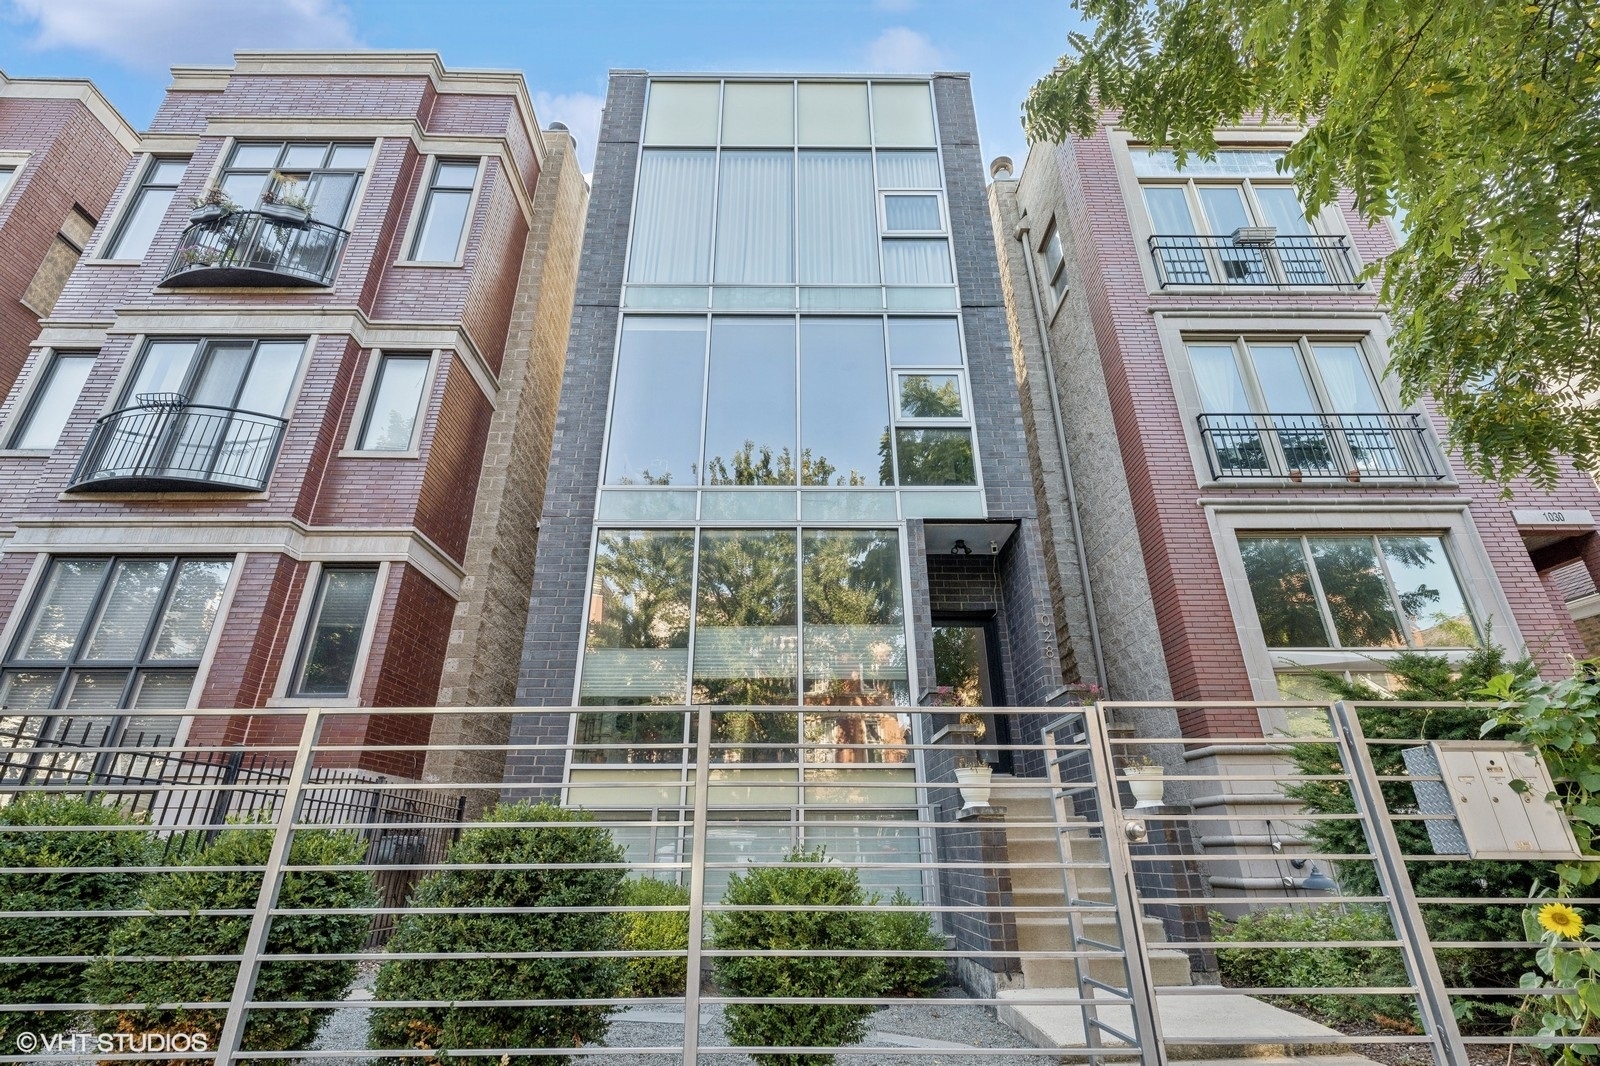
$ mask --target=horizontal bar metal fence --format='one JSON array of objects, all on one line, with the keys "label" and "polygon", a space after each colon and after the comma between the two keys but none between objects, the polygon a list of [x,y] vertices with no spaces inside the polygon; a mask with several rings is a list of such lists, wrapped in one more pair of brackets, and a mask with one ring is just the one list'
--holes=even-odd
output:
[{"label": "horizontal bar metal fence", "polygon": [[[836,1054],[842,1063],[1128,1061],[1409,1047],[1426,1062],[1465,1066],[1471,1044],[1527,1049],[1526,989],[1454,978],[1492,976],[1532,954],[1521,939],[1454,936],[1450,919],[1496,907],[1516,918],[1530,903],[1493,882],[1477,892],[1426,895],[1427,870],[1463,860],[1431,852],[1414,800],[1415,776],[1395,762],[1418,738],[1391,704],[1203,704],[1257,711],[1265,729],[1203,739],[1131,737],[1122,724],[1191,706],[1111,704],[1088,708],[985,709],[1014,716],[1013,744],[925,743],[961,709],[853,709],[906,716],[894,759],[847,727],[825,735],[785,735],[797,708],[744,707],[773,731],[719,736],[728,708],[603,708],[607,715],[682,713],[689,726],[680,741],[653,741],[641,762],[623,762],[638,744],[587,741],[545,746],[564,773],[543,778],[436,771],[445,766],[526,766],[527,745],[337,744],[370,709],[252,711],[290,744],[79,745],[78,753],[162,767],[140,777],[80,770],[0,780],[0,935],[0,972],[0,1062],[36,1062],[42,1052],[108,1061],[427,1061],[442,1049],[465,1061],[749,1062],[748,1055]],[[215,811],[219,796],[246,820],[218,826],[207,812],[200,847],[162,850],[163,811]],[[1003,750],[1019,770],[962,799],[956,769]],[[41,806],[82,798],[129,816],[52,824]],[[424,768],[418,781],[363,774],[361,762],[406,754]],[[1431,711],[1421,730],[1464,729],[1487,712],[1458,705]],[[392,718],[551,712],[524,708],[383,709]],[[110,861],[118,841],[156,838],[141,865]],[[387,873],[406,878],[409,896],[390,899],[371,883]],[[190,736],[223,736],[203,723],[241,711],[194,711]],[[1289,957],[1335,957],[1338,968],[1280,969]],[[1524,1009],[1488,1010],[1457,1023],[1455,1010],[1473,1003]],[[414,847],[403,840],[445,833],[449,847]]]}]

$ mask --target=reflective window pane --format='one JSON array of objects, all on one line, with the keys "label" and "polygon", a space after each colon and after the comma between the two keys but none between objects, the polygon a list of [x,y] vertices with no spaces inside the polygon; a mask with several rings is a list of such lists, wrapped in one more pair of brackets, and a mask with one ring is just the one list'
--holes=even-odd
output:
[{"label": "reflective window pane", "polygon": [[745,146],[790,145],[794,143],[794,109],[793,86],[786,82],[762,82],[744,83],[732,82],[725,85],[721,142],[728,146]]},{"label": "reflective window pane", "polygon": [[[716,154],[709,151],[645,151],[641,158],[629,258],[628,279],[629,283],[702,284],[709,282]],[[702,292],[698,306],[705,306]]]},{"label": "reflective window pane", "polygon": [[117,563],[82,657],[86,659],[120,661],[137,659],[162,593],[171,564],[169,560],[124,560]]},{"label": "reflective window pane", "polygon": [[894,366],[959,366],[962,360],[958,321],[953,318],[917,318],[889,317],[888,322],[888,336],[890,359]]},{"label": "reflective window pane", "polygon": [[976,472],[971,433],[968,429],[917,429],[901,428],[896,430],[896,444],[901,486],[976,485]]},{"label": "reflective window pane", "polygon": [[325,568],[322,572],[315,605],[303,639],[301,663],[293,693],[297,696],[326,696],[343,697],[349,694],[377,576],[376,568]]},{"label": "reflective window pane", "polygon": [[[685,703],[694,547],[693,531],[603,530],[598,534],[580,696],[583,704],[655,704],[678,705]],[[662,723],[644,719],[629,719],[633,724],[657,734]]]},{"label": "reflective window pane", "polygon": [[1338,642],[1341,646],[1379,648],[1404,646],[1404,641],[1372,539],[1368,537],[1315,537],[1307,539],[1312,559],[1333,620]]},{"label": "reflective window pane", "polygon": [[1249,537],[1239,539],[1239,547],[1266,645],[1275,648],[1314,648],[1330,646],[1300,538]]},{"label": "reflective window pane", "polygon": [[[806,703],[828,705],[902,705],[908,702],[906,644],[900,578],[900,557],[897,533],[891,530],[805,530],[802,534],[802,572],[801,583]],[[840,719],[842,736],[865,735],[861,718],[846,724]]]},{"label": "reflective window pane", "polygon": [[704,377],[706,328],[702,318],[630,317],[625,320],[617,361],[607,453],[606,484],[691,485],[696,484],[701,427],[701,401]]},{"label": "reflective window pane", "polygon": [[865,146],[871,143],[866,85],[861,83],[801,83],[799,87],[798,108],[798,125],[799,143],[805,145]]},{"label": "reflective window pane", "polygon": [[36,607],[27,627],[18,642],[14,658],[37,661],[66,661],[76,649],[80,632],[93,604],[110,561],[103,558],[81,558],[65,557],[53,560],[42,591],[36,594]]},{"label": "reflective window pane", "polygon": [[891,83],[877,82],[872,85],[873,128],[875,143],[890,146],[929,147],[936,144],[936,138],[929,85],[925,83]]},{"label": "reflective window pane", "polygon": [[264,341],[258,344],[247,375],[241,385],[236,403],[238,409],[277,416],[282,414],[298,372],[305,345],[299,341],[282,342]]},{"label": "reflective window pane", "polygon": [[720,86],[715,82],[689,82],[651,81],[644,137],[646,145],[713,145],[717,144]]},{"label": "reflective window pane", "polygon": [[421,223],[411,251],[410,259],[421,262],[452,262],[456,260],[465,226],[470,195],[468,191],[436,189],[429,192]]},{"label": "reflective window pane", "polygon": [[217,615],[232,566],[231,562],[224,560],[182,560],[148,656],[151,660],[200,660]]},{"label": "reflective window pane", "polygon": [[280,163],[280,168],[310,169],[322,166],[327,154],[329,146],[324,142],[314,144],[290,144],[285,150]]},{"label": "reflective window pane", "polygon": [[1411,644],[1422,647],[1476,647],[1479,640],[1461,588],[1449,561],[1442,538],[1431,536],[1381,536],[1378,540],[1405,619]]},{"label": "reflective window pane", "polygon": [[898,378],[898,401],[900,418],[959,418],[964,414],[959,379],[955,374],[900,374]]},{"label": "reflective window pane", "polygon": [[236,145],[229,169],[270,169],[276,166],[283,146],[275,143],[241,143]]},{"label": "reflective window pane", "polygon": [[373,388],[358,446],[361,450],[388,451],[404,451],[410,448],[419,412],[430,360],[428,356],[384,356],[378,368],[378,379]]},{"label": "reflective window pane", "polygon": [[464,189],[469,190],[475,185],[478,167],[476,163],[442,161],[437,164],[433,182],[434,188]]},{"label": "reflective window pane", "polygon": [[801,327],[802,372],[801,417],[801,485],[893,485],[889,449],[889,408],[884,366],[882,323],[878,318],[856,319],[804,318]]},{"label": "reflective window pane", "polygon": [[10,442],[11,447],[19,449],[51,449],[57,443],[95,360],[93,355],[59,355],[53,358],[19,428]]},{"label": "reflective window pane", "polygon": [[357,144],[355,145],[336,145],[333,149],[328,164],[329,168],[364,170],[370,158],[372,148],[371,144]]},{"label": "reflective window pane", "polygon": [[1268,411],[1281,414],[1314,412],[1318,409],[1311,397],[1297,348],[1292,345],[1250,344],[1249,350],[1256,374]]},{"label": "reflective window pane", "polygon": [[795,326],[792,319],[743,319],[721,318],[714,320],[711,341],[703,483],[709,485],[795,485],[796,478],[794,455],[796,424]]}]

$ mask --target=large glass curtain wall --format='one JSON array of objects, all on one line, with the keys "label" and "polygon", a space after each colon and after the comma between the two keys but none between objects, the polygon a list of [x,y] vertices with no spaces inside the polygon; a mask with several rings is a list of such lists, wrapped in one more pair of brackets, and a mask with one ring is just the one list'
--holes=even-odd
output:
[{"label": "large glass curtain wall", "polygon": [[653,81],[640,160],[625,302],[631,308],[821,309],[825,310],[952,309],[956,306],[931,91],[927,82],[715,82]]}]

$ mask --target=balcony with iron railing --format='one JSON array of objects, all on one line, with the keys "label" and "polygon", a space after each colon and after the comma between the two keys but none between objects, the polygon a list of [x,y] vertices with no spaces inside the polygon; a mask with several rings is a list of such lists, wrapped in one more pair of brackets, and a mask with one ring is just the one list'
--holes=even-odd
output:
[{"label": "balcony with iron railing", "polygon": [[210,221],[194,222],[184,231],[161,284],[171,287],[255,286],[330,287],[348,234],[344,229],[309,219],[283,218],[265,212],[237,210]]},{"label": "balcony with iron railing", "polygon": [[1278,478],[1299,481],[1310,479],[1373,480],[1442,480],[1446,475],[1429,443],[1421,416],[1414,413],[1317,413],[1295,414],[1215,413],[1198,415],[1200,433],[1213,480]]},{"label": "balcony with iron railing", "polygon": [[1193,286],[1229,286],[1283,288],[1313,287],[1359,290],[1364,286],[1346,236],[1308,235],[1279,235],[1270,226],[1238,229],[1229,235],[1154,235],[1147,239],[1160,288]]},{"label": "balcony with iron railing", "polygon": [[284,435],[287,419],[259,413],[191,403],[181,394],[139,394],[134,405],[111,412],[96,421],[68,488],[75,491],[261,491],[266,487]]}]

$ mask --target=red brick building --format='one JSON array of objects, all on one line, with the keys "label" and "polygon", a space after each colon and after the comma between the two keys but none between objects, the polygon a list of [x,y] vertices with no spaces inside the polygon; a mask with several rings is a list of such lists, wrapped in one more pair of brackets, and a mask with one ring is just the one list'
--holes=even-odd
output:
[{"label": "red brick building", "polygon": [[[1276,163],[1298,132],[1283,126],[1224,131],[1218,156],[1179,167],[1171,153],[1149,151],[1109,123],[1090,138],[1034,147],[1019,176],[997,160],[991,201],[1058,604],[1081,664],[1097,663],[1113,698],[1128,700],[1261,700],[1318,698],[1309,670],[1329,669],[1385,687],[1384,659],[1410,647],[1461,656],[1488,640],[1535,658],[1549,676],[1586,651],[1567,605],[1575,565],[1600,575],[1599,496],[1591,479],[1569,470],[1549,492],[1519,480],[1508,498],[1469,472],[1444,446],[1446,428],[1430,401],[1405,405],[1387,368],[1388,322],[1361,270],[1394,249],[1395,231],[1364,224],[1348,197],[1308,220]],[[1273,713],[1219,707],[1138,726],[1190,736],[1259,735],[1285,726]]]},{"label": "red brick building", "polygon": [[[577,246],[585,190],[566,132],[540,130],[520,73],[447,70],[433,53],[241,53],[232,68],[181,68],[131,162],[101,167],[121,181],[30,350],[0,412],[0,705],[24,744],[58,739],[69,724],[126,738],[214,740],[180,714],[191,708],[434,705],[453,633],[459,644],[482,600],[469,593],[490,576],[473,537],[493,536],[498,514],[542,493],[541,433],[547,450]],[[378,744],[426,740],[427,718],[344,719],[335,731]],[[232,742],[268,742],[263,718],[207,719]],[[420,769],[409,755],[368,765],[412,776]],[[523,461],[506,471],[520,424]]]},{"label": "red brick building", "polygon": [[9,390],[28,356],[30,340],[38,334],[39,320],[49,315],[95,224],[102,218],[119,178],[138,145],[138,135],[89,81],[9,78],[0,71],[0,247],[5,251],[0,257],[0,390]]}]

